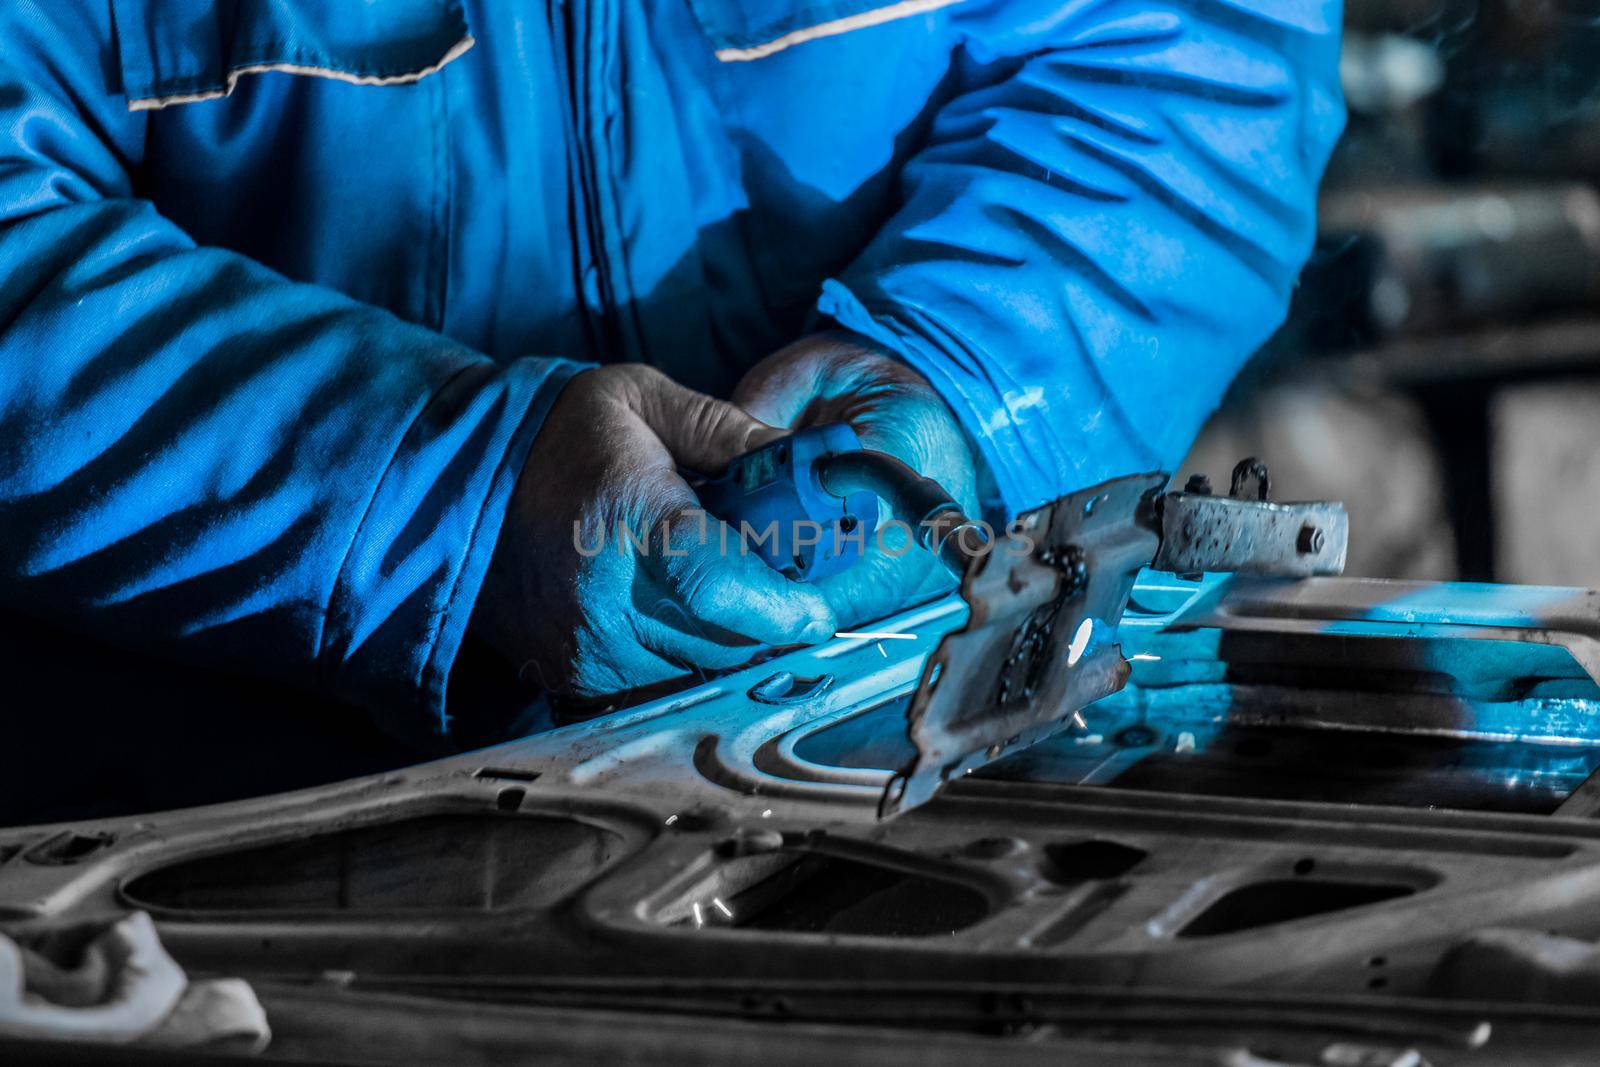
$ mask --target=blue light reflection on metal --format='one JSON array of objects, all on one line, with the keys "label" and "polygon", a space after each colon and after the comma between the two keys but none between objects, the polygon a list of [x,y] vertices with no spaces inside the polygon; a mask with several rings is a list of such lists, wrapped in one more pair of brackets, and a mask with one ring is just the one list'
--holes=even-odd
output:
[{"label": "blue light reflection on metal", "polygon": [[1595,594],[1587,590],[1469,583],[1329,582],[1287,583],[1210,574],[1196,581],[1147,572],[1141,576],[1121,629],[1124,654],[1137,657],[1130,687],[1096,706],[1092,720],[1135,714],[1157,734],[1187,733],[1200,753],[1228,726],[1275,724],[1461,741],[1455,763],[1511,789],[1537,778],[1555,778],[1550,787],[1571,789],[1600,761],[1600,688],[1594,680],[1597,623]]},{"label": "blue light reflection on metal", "polygon": [[[1201,757],[1263,728],[1350,745],[1365,737],[1378,746],[1421,745],[1457,779],[1473,778],[1487,790],[1528,790],[1559,796],[1574,787],[1600,759],[1600,689],[1579,659],[1592,660],[1595,596],[1583,590],[1448,583],[1373,582],[1347,579],[1299,583],[1209,575],[1193,580],[1146,571],[1139,578],[1118,635],[1124,655],[1136,658],[1130,687],[1086,709],[1088,728],[1056,739],[995,766],[1004,776],[1107,784],[1136,772],[1141,781],[1178,758]],[[807,759],[851,766],[887,766],[900,751],[903,702],[895,701],[820,732],[795,747]],[[1418,773],[1418,803],[1441,771],[1434,766]]]}]

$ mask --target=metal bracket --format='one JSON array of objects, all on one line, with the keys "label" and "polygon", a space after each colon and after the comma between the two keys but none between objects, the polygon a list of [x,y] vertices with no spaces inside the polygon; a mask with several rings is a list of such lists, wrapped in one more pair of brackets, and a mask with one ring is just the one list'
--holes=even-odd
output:
[{"label": "metal bracket", "polygon": [[1183,492],[1163,494],[1160,503],[1162,537],[1160,549],[1151,565],[1156,569],[1177,573],[1227,572],[1288,577],[1339,575],[1344,569],[1348,536],[1348,518],[1340,502],[1277,503]]},{"label": "metal bracket", "polygon": [[1031,553],[1014,540],[970,561],[959,591],[971,611],[965,626],[947,635],[926,662],[908,714],[908,734],[918,754],[891,778],[878,807],[883,818],[927,802],[944,782],[1062,731],[1083,706],[1121,689],[1130,671],[1115,642],[1117,625],[1137,573],[1154,557],[1159,543],[1155,501],[1168,476],[1156,472],[1120,478],[1070,495],[1020,517],[1015,530],[1034,543]]},{"label": "metal bracket", "polygon": [[[880,818],[926,803],[943,783],[1067,729],[1084,706],[1122,689],[1130,671],[1115,638],[1136,574],[1147,565],[1180,573],[1228,571],[1246,574],[1297,577],[1341,573],[1346,555],[1348,519],[1339,502],[1273,503],[1266,499],[1270,483],[1266,465],[1251,457],[1235,467],[1229,497],[1214,497],[1204,477],[1192,478],[1183,492],[1161,493],[1169,478],[1163,471],[1123,477],[1065,497],[1020,517],[1015,529],[1033,544],[1019,549],[1015,538],[968,560],[959,592],[971,612],[965,626],[948,634],[928,659],[907,715],[907,733],[918,754],[890,779],[879,805]],[[1245,499],[1244,486],[1254,477],[1258,499]]]},{"label": "metal bracket", "polygon": [[[1285,577],[1341,575],[1345,563],[1349,521],[1341,503],[1328,501],[1289,503],[1269,502],[1271,480],[1266,464],[1256,457],[1246,457],[1232,470],[1228,497],[1213,497],[1209,480],[1202,474],[1191,475],[1182,492],[1167,492],[1158,503],[1162,543],[1152,565],[1156,569],[1181,574],[1224,572]],[[1252,478],[1257,484],[1256,500],[1247,499],[1244,489]]]}]

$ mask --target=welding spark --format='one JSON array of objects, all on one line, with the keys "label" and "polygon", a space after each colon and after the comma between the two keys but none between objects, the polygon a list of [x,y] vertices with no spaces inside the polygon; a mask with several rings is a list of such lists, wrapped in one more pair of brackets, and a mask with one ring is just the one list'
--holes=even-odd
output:
[{"label": "welding spark", "polygon": [[770,818],[773,813],[772,809],[764,809],[761,813],[761,818]]},{"label": "welding spark", "polygon": [[881,642],[876,642],[876,647],[880,653],[881,657],[888,658],[887,654]]},{"label": "welding spark", "polygon": [[704,917],[701,904],[698,902],[693,902],[692,907],[696,928],[702,928],[704,925]]},{"label": "welding spark", "polygon": [[734,917],[732,911],[718,898],[713,898],[712,904],[727,918],[731,920]]},{"label": "welding spark", "polygon": [[1151,661],[1158,661],[1162,658],[1156,655],[1145,653],[1138,653],[1128,658],[1130,662]]},{"label": "welding spark", "polygon": [[670,826],[676,822],[678,818],[678,814],[674,814],[667,817],[664,821],[665,825]]},{"label": "welding spark", "polygon": [[840,638],[848,638],[878,640],[915,640],[918,635],[907,633],[875,632],[865,631],[856,632],[838,631],[834,636]]}]

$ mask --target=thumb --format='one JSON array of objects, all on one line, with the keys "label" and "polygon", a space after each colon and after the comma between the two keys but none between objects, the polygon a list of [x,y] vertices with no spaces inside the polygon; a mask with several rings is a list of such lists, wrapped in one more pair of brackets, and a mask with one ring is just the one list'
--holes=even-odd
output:
[{"label": "thumb", "polygon": [[655,371],[640,376],[637,414],[679,465],[706,474],[721,474],[733,459],[784,435],[786,431],[760,422],[735,405],[689,389]]},{"label": "thumb", "polygon": [[767,645],[817,643],[830,637],[837,627],[833,611],[818,589],[786,578],[743,549],[738,535],[697,507],[687,507],[673,515],[665,524],[662,550],[651,559],[659,580],[691,617],[722,630]]}]

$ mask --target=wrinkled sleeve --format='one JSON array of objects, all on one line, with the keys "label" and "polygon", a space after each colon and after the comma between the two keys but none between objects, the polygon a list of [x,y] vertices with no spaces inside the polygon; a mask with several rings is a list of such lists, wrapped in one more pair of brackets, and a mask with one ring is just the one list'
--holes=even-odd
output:
[{"label": "wrinkled sleeve", "polygon": [[1135,470],[1173,469],[1241,366],[1282,320],[1294,281],[1313,241],[1315,187],[1345,117],[1337,84],[1338,4],[1295,0],[1193,0],[1189,2],[1014,0],[984,8],[955,7],[963,88],[936,114],[927,141],[902,170],[903,203],[853,265],[825,285],[820,310],[893,350],[927,376],[954,408],[980,451],[1004,511],[1014,515],[1074,489]]},{"label": "wrinkled sleeve", "polygon": [[196,245],[134,192],[146,121],[106,88],[107,4],[9,3],[0,10],[0,600],[13,610],[146,651],[275,678],[368,705],[387,729],[417,740],[445,732],[444,689],[515,480],[547,406],[576,365],[528,359],[503,367],[430,331],[318,287],[296,284],[237,254]]}]

